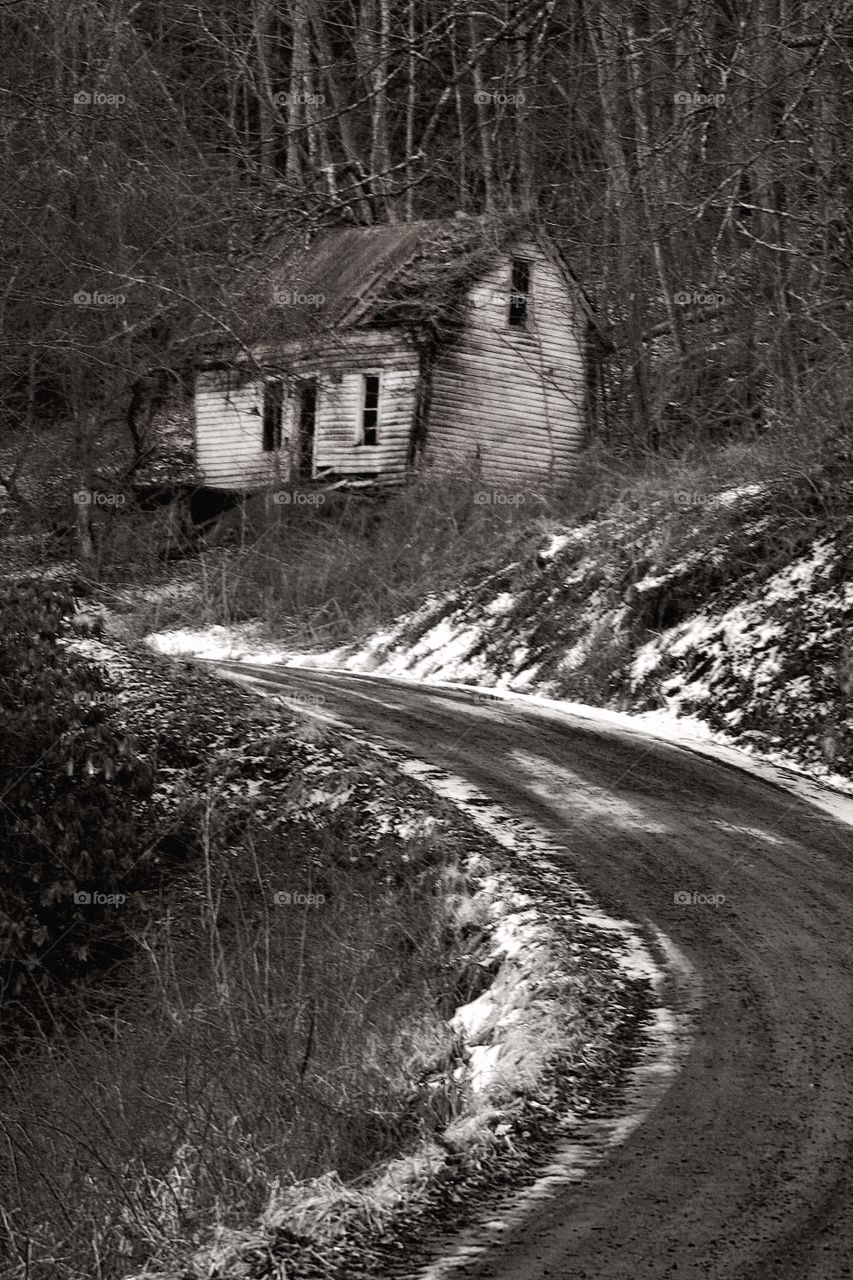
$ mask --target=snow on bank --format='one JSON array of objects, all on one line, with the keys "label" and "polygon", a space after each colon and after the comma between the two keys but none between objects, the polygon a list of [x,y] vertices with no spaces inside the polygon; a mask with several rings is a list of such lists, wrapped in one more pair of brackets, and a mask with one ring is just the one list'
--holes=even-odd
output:
[{"label": "snow on bank", "polygon": [[720,492],[715,495],[714,501],[717,506],[728,507],[739,505],[746,499],[760,496],[766,492],[767,485],[755,483]]},{"label": "snow on bank", "polygon": [[[757,686],[772,683],[780,664],[780,650],[785,634],[783,620],[769,622],[767,616],[775,605],[792,602],[805,595],[816,591],[814,580],[819,571],[825,573],[831,564],[831,549],[826,541],[817,541],[810,555],[790,565],[772,577],[766,585],[760,599],[735,605],[718,615],[700,613],[661,634],[637,650],[631,668],[631,679],[638,685],[667,658],[684,658],[692,651],[702,650],[712,665],[704,679],[694,683],[690,693],[694,699],[709,696],[715,664],[728,655],[733,655],[742,673],[749,676]],[[831,604],[853,605],[853,585],[847,583],[840,596],[836,591]],[[824,613],[830,604],[828,596],[822,602]],[[683,689],[680,701],[686,700]],[[676,698],[671,709],[676,710]]]},{"label": "snow on bank", "polygon": [[560,1023],[548,1011],[549,1000],[543,1000],[543,957],[547,957],[554,919],[570,904],[570,913],[601,934],[627,981],[645,979],[653,991],[650,1014],[636,1059],[625,1075],[618,1105],[604,1117],[565,1116],[567,1135],[558,1142],[545,1169],[532,1184],[509,1195],[456,1237],[453,1248],[418,1271],[418,1280],[447,1280],[479,1257],[527,1217],[536,1204],[553,1196],[558,1188],[579,1181],[616,1146],[625,1141],[659,1103],[674,1082],[692,1045],[694,1019],[702,998],[702,981],[687,959],[665,934],[655,929],[654,953],[633,924],[604,914],[561,868],[557,871],[549,858],[554,845],[546,834],[495,805],[467,781],[420,761],[411,761],[402,768],[450,800],[502,845],[522,855],[519,861],[549,886],[547,917],[533,907],[528,896],[504,890],[505,913],[493,935],[494,954],[505,962],[491,987],[479,997],[456,1011],[452,1026],[465,1037],[473,1087],[479,1093],[499,1083],[504,1062],[517,1064],[531,1053],[526,1037],[539,1026],[542,1040]]},{"label": "snow on bank", "polygon": [[[543,959],[548,956],[554,913],[562,911],[605,935],[625,978],[648,980],[659,998],[667,981],[675,980],[686,1005],[696,1010],[701,1002],[701,982],[695,970],[665,935],[658,934],[658,956],[653,955],[634,923],[606,915],[562,866],[556,870],[550,856],[562,851],[545,832],[504,810],[466,780],[420,760],[399,762],[400,770],[431,787],[441,797],[452,802],[496,842],[521,857],[519,861],[547,885],[550,899],[548,915],[543,915],[528,895],[517,891],[507,879],[493,874],[482,882],[481,890],[496,911],[491,957],[504,961],[496,979],[479,997],[456,1010],[451,1026],[463,1035],[468,1051],[474,1091],[479,1093],[499,1083],[502,1061],[517,1059],[520,1048],[529,1053],[529,1014],[547,1025],[548,1002],[543,1000]],[[654,1043],[658,1087],[656,1102],[672,1081],[690,1044],[690,1014],[666,1009],[659,1005],[661,1035]]]},{"label": "snow on bank", "polygon": [[168,656],[192,657],[213,661],[243,661],[259,663],[278,663],[287,661],[289,656],[287,651],[260,638],[258,623],[219,625],[199,629],[183,628],[172,629],[147,636],[146,641],[155,651]]},{"label": "snow on bank", "polygon": [[[745,485],[707,498],[717,523],[671,528],[664,517],[650,521],[648,511],[555,532],[527,565],[512,564],[479,581],[427,599],[419,609],[361,643],[321,653],[294,653],[264,638],[252,626],[164,632],[148,638],[163,653],[332,670],[538,697],[584,717],[630,713],[624,722],[695,750],[732,752],[741,767],[777,766],[776,783],[805,785],[808,776],[849,793],[853,776],[853,523],[837,518],[833,528],[808,538],[816,523],[776,500],[761,485]],[[606,711],[594,712],[590,703],[604,703]]]},{"label": "snow on bank", "polygon": [[[731,736],[713,731],[701,720],[662,709],[632,714],[515,690],[498,689],[494,686],[435,680],[421,682],[404,671],[395,677],[365,672],[379,683],[392,680],[467,693],[482,700],[497,701],[501,699],[619,729],[628,733],[643,734],[735,767],[782,788],[810,802],[840,821],[853,826],[853,779],[827,770],[818,778],[785,752],[761,752],[746,748]],[[328,654],[300,655],[271,649],[276,656],[233,656],[242,651],[239,643],[232,649],[223,641],[221,646],[208,646],[203,633],[196,633],[202,637],[198,650],[183,647],[176,652],[201,659],[209,659],[213,648],[213,661],[242,660],[249,665],[261,663],[280,664],[294,668],[327,670],[331,673],[347,674],[353,669],[323,660],[335,658],[340,650]]]}]

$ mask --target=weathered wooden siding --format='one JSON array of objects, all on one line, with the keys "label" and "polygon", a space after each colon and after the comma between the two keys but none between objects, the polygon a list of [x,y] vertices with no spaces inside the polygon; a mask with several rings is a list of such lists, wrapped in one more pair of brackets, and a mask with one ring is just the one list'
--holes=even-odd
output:
[{"label": "weathered wooden siding", "polygon": [[287,467],[287,452],[263,452],[263,384],[260,378],[237,385],[234,374],[218,371],[199,371],[197,376],[194,401],[195,413],[195,433],[198,469],[203,482],[213,488],[234,489],[250,489],[264,486],[285,478],[280,469]]},{"label": "weathered wooden siding", "polygon": [[[341,475],[380,474],[385,478],[400,478],[405,474],[419,369],[417,352],[412,344],[396,333],[368,332],[347,334],[331,343],[295,346],[285,350],[285,361],[295,378],[316,377],[318,390],[314,458],[314,475],[330,470]],[[360,445],[363,375],[372,373],[380,375],[379,420],[376,446]],[[298,407],[295,396],[291,403],[289,432],[295,436],[298,428]]]},{"label": "weathered wooden siding", "polygon": [[[413,345],[398,334],[375,332],[260,348],[254,353],[256,358],[285,381],[281,452],[263,452],[263,385],[259,378],[235,389],[224,372],[205,372],[198,374],[195,398],[196,440],[199,471],[206,485],[222,488],[253,488],[286,481],[298,454],[299,414],[299,382],[307,377],[317,378],[317,397],[313,475],[329,471],[344,475],[380,473],[383,477],[402,477],[405,473],[418,376],[418,355]],[[375,446],[360,445],[363,374],[380,374],[378,442]]]},{"label": "weathered wooden siding", "polygon": [[[459,464],[479,452],[483,479],[505,487],[521,477],[569,478],[583,440],[585,421],[585,366],[583,318],[576,313],[569,288],[558,269],[536,245],[518,244],[469,293],[469,322],[460,340],[436,361],[433,372],[432,394],[425,453],[438,466]],[[526,258],[533,264],[530,300],[532,319],[526,329],[510,329],[507,320],[512,256]]]},{"label": "weathered wooden siding", "polygon": [[[478,455],[484,481],[505,487],[522,480],[570,477],[586,431],[585,319],[575,308],[572,292],[559,269],[538,245],[518,242],[469,293],[468,322],[459,340],[439,356],[433,368],[425,448],[426,458],[440,467],[455,468]],[[286,390],[281,451],[263,452],[263,385],[260,377],[229,389],[224,373],[200,372],[195,395],[196,439],[199,470],[205,483],[222,488],[254,488],[286,481],[298,452],[299,380],[312,376],[318,380],[313,474],[404,476],[418,391],[419,363],[415,346],[401,331],[348,331],[256,348],[255,357],[265,368],[284,377]],[[530,321],[526,329],[511,329],[507,322],[512,257],[524,257],[532,263]],[[370,447],[359,443],[363,379],[368,372],[381,375],[378,444]]]}]

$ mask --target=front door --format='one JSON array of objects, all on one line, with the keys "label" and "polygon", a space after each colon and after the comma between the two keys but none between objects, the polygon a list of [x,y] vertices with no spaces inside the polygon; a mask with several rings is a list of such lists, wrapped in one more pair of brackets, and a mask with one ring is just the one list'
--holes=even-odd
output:
[{"label": "front door", "polygon": [[317,379],[311,378],[301,382],[299,388],[299,411],[298,480],[311,480],[313,473],[314,447],[317,399]]}]

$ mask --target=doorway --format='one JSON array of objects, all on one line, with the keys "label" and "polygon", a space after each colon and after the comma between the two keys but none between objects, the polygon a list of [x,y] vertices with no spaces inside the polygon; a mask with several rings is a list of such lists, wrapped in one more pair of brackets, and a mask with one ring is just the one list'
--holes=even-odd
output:
[{"label": "doorway", "polygon": [[300,381],[298,392],[299,397],[298,408],[299,433],[297,463],[297,478],[302,481],[311,479],[313,474],[317,400],[317,381],[315,377]]}]

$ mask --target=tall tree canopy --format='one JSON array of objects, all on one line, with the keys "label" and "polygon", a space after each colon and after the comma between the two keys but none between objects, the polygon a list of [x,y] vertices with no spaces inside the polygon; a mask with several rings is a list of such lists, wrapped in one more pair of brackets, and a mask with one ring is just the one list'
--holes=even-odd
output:
[{"label": "tall tree canopy", "polygon": [[850,162],[853,7],[849,0],[658,0],[626,5],[612,0],[329,0],[17,0],[0,6],[0,232],[4,249],[0,299],[0,431],[25,441],[38,422],[58,413],[78,421],[82,451],[98,420],[124,415],[146,370],[182,368],[212,335],[246,336],[251,319],[229,290],[229,269],[285,227],[297,234],[330,217],[362,223],[487,210],[533,211],[567,250],[615,337],[607,384],[611,425],[652,442],[696,428],[697,405],[706,426],[773,421],[832,379],[847,348],[852,243]]}]

